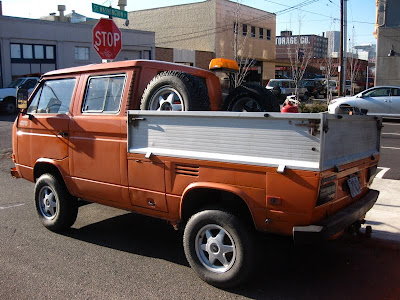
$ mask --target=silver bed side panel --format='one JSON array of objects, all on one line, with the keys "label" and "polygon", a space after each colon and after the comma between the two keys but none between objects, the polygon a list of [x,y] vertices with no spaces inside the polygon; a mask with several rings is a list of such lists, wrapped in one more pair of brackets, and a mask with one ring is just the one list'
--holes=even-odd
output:
[{"label": "silver bed side panel", "polygon": [[320,169],[320,135],[312,136],[307,125],[310,119],[321,119],[321,114],[307,114],[307,119],[298,115],[289,118],[286,114],[272,113],[266,118],[263,113],[194,112],[165,112],[143,111],[129,111],[128,119],[136,118],[136,120],[128,122],[128,152],[187,158],[194,159],[235,163],[276,167],[281,166],[292,168],[316,171]]},{"label": "silver bed side panel", "polygon": [[[250,113],[216,112],[168,112],[138,111],[128,111],[128,120],[137,119],[128,123],[128,152],[187,158],[194,159],[277,167],[282,167],[316,171],[322,171],[354,161],[379,154],[380,146],[380,119],[368,116],[341,116],[322,113],[316,114],[291,114],[269,113]],[[310,130],[310,122],[319,123],[319,129],[312,134]]]}]

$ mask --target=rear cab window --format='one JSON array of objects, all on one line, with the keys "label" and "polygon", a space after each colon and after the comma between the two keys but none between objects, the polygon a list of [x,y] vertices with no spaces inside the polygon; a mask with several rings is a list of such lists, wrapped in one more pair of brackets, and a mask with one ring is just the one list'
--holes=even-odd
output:
[{"label": "rear cab window", "polygon": [[120,111],[121,107],[121,102],[125,84],[126,82],[126,74],[117,74],[115,75],[106,75],[89,77],[86,88],[84,101],[81,109],[82,113],[93,113],[97,114],[101,113],[112,114],[116,114]]},{"label": "rear cab window", "polygon": [[75,88],[76,82],[76,78],[67,78],[65,79],[61,79],[47,80],[41,83],[28,107],[27,112],[29,114],[65,114],[69,112],[72,95]]}]

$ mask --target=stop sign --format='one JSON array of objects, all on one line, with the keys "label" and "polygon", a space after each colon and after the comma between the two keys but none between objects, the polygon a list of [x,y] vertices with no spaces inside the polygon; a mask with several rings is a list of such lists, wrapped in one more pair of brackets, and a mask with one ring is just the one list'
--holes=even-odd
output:
[{"label": "stop sign", "polygon": [[98,22],[93,29],[93,46],[102,59],[108,59],[112,60],[117,56],[121,49],[122,45],[122,37],[121,32],[119,29],[111,19],[105,19],[101,18]]}]

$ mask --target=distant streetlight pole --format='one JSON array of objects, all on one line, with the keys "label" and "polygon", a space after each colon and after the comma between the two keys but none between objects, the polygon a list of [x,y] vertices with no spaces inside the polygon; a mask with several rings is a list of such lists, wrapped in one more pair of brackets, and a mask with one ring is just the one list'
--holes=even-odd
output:
[{"label": "distant streetlight pole", "polygon": [[341,0],[340,5],[340,13],[341,17],[340,22],[340,47],[339,70],[339,96],[345,96],[346,92],[345,88],[346,84],[346,77],[347,47],[347,0]]},{"label": "distant streetlight pole", "polygon": [[348,42],[347,35],[347,1],[349,0],[344,0],[343,5],[343,72],[342,81],[343,91],[343,95],[346,96],[346,84],[347,66],[347,40]]}]

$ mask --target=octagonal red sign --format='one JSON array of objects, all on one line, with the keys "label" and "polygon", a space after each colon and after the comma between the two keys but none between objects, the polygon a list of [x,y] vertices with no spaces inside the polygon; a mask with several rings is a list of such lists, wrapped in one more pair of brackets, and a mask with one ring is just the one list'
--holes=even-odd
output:
[{"label": "octagonal red sign", "polygon": [[115,59],[122,47],[122,35],[119,29],[111,19],[107,19],[102,18],[98,22],[93,29],[93,46],[102,59]]}]

